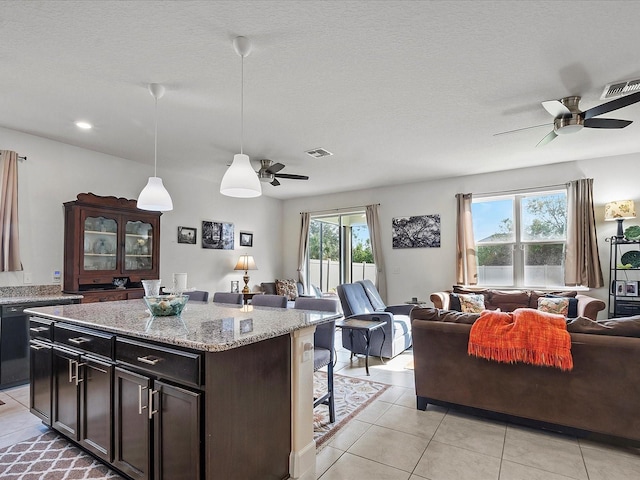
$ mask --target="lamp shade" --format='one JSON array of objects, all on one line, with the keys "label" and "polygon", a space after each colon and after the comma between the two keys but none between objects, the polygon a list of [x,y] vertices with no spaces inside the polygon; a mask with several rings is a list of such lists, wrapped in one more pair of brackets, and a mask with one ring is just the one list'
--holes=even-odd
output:
[{"label": "lamp shade", "polygon": [[142,210],[159,211],[169,211],[173,209],[173,205],[172,200],[167,190],[166,190],[160,177],[149,177],[148,182],[140,194],[137,201],[137,207]]},{"label": "lamp shade", "polygon": [[620,201],[616,201],[605,204],[605,213],[604,220],[607,221],[630,219],[636,218],[635,206],[633,200],[624,200]]},{"label": "lamp shade", "polygon": [[251,255],[241,255],[234,269],[235,270],[240,270],[244,271],[251,270],[257,270],[255,262]]},{"label": "lamp shade", "polygon": [[225,173],[222,180],[220,188],[220,193],[227,196],[241,198],[251,198],[261,196],[261,185],[259,179],[250,162],[249,156],[244,154],[235,154],[232,163]]}]

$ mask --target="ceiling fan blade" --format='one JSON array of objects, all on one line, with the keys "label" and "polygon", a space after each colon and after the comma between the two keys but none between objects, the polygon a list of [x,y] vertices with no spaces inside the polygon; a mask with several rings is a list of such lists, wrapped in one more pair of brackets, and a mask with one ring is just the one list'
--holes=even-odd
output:
[{"label": "ceiling fan blade", "polygon": [[632,94],[625,96],[619,98],[584,111],[583,114],[585,120],[606,113],[622,108],[635,103],[640,102],[640,91]]},{"label": "ceiling fan blade", "polygon": [[571,115],[571,111],[562,103],[558,100],[553,100],[549,101],[543,101],[542,105],[554,118],[559,117],[566,115]]},{"label": "ceiling fan blade", "polygon": [[279,186],[280,184],[280,183],[277,179],[273,178],[275,179],[269,183],[274,186]]},{"label": "ceiling fan blade", "polygon": [[289,174],[275,174],[275,177],[288,179],[307,180],[310,178],[308,176]]},{"label": "ceiling fan blade", "polygon": [[494,136],[498,136],[500,135],[513,133],[521,131],[544,126],[550,126],[554,124],[552,123],[544,123],[546,124],[541,124],[512,130],[501,132],[492,135]]},{"label": "ceiling fan blade", "polygon": [[267,168],[267,172],[271,173],[275,173],[281,170],[286,166],[280,163],[276,163]]},{"label": "ceiling fan blade", "polygon": [[543,138],[536,146],[536,147],[540,147],[545,145],[552,141],[553,140],[558,136],[554,130],[553,130]]},{"label": "ceiling fan blade", "polygon": [[584,127],[594,128],[613,129],[618,129],[623,128],[634,122],[625,120],[602,118],[591,118],[584,121]]}]

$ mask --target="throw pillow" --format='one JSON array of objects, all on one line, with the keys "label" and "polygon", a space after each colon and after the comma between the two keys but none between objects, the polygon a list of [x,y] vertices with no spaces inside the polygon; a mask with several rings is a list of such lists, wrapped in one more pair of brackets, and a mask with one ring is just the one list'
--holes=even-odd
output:
[{"label": "throw pillow", "polygon": [[484,299],[484,295],[468,294],[458,294],[458,299],[459,297],[461,307],[461,311],[465,313],[481,313],[485,308]]},{"label": "throw pillow", "polygon": [[562,315],[567,318],[569,306],[569,298],[564,298],[540,297],[538,300],[538,310],[543,312]]},{"label": "throw pillow", "polygon": [[553,294],[549,294],[545,297],[552,298],[567,298],[569,303],[568,308],[567,318],[574,318],[578,317],[578,308],[577,310],[578,303],[578,299],[574,297],[567,297],[559,295]]},{"label": "throw pillow", "polygon": [[276,279],[276,289],[277,295],[283,295],[287,297],[291,301],[295,301],[298,295],[297,285],[296,281],[292,279],[280,280]]},{"label": "throw pillow", "polygon": [[459,294],[455,293],[450,293],[449,306],[449,310],[460,312],[462,311],[461,302],[460,304]]}]

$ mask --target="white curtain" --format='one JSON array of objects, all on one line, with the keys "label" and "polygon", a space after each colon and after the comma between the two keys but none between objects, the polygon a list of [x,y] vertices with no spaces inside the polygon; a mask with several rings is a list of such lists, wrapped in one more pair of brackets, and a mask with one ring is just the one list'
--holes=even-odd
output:
[{"label": "white curtain", "polygon": [[565,264],[565,286],[585,286],[591,288],[599,288],[604,286],[602,271],[598,253],[598,247],[593,200],[593,179],[582,179],[570,182],[568,192],[567,238]]},{"label": "white curtain", "polygon": [[0,249],[1,253],[0,264],[0,271],[22,271],[22,266],[20,258],[19,241],[18,200],[18,153],[6,150],[0,150],[0,170],[1,174],[0,193]]},{"label": "white curtain", "polygon": [[305,293],[309,292],[306,280],[307,278],[306,269],[309,244],[309,236],[310,214],[306,212],[301,212],[301,224],[298,261],[298,280],[303,284]]},{"label": "white curtain", "polygon": [[387,300],[386,276],[384,264],[380,226],[378,210],[380,205],[376,204],[365,206],[367,225],[368,227],[374,261],[376,268],[376,278],[375,285],[383,301],[386,302]]},{"label": "white curtain", "polygon": [[456,194],[457,206],[457,225],[456,248],[456,282],[461,285],[476,285],[478,282],[476,252],[473,230],[472,209],[472,194]]}]

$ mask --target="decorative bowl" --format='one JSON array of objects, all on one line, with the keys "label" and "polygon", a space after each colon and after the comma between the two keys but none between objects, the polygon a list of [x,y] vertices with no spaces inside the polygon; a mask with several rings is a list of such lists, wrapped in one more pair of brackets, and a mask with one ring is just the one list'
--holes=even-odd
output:
[{"label": "decorative bowl", "polygon": [[163,316],[180,316],[188,300],[188,296],[184,295],[161,295],[157,296],[144,296],[143,298],[150,312],[154,317]]}]

